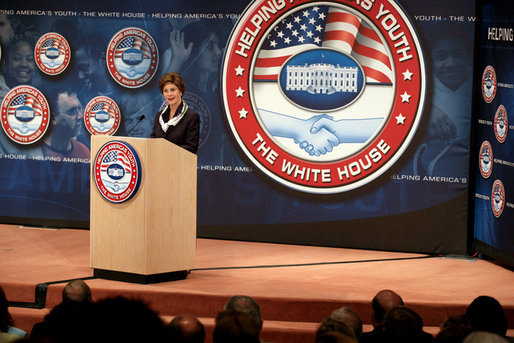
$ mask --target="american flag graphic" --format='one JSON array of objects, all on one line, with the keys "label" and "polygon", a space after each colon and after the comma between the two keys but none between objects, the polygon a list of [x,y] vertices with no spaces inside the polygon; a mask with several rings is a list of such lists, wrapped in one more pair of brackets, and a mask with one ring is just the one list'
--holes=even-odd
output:
[{"label": "american flag graphic", "polygon": [[44,113],[43,112],[42,108],[38,101],[32,96],[27,94],[21,94],[16,97],[11,103],[8,110],[8,114],[10,115],[14,115],[17,109],[23,106],[26,106],[31,108],[35,113],[35,114],[40,116]]},{"label": "american flag graphic", "polygon": [[41,49],[41,53],[46,53],[46,52],[49,48],[53,47],[59,50],[60,54],[65,54],[65,50],[63,46],[59,40],[54,39],[50,39],[46,41],[45,41],[42,46]]},{"label": "american flag graphic", "polygon": [[125,155],[119,151],[115,150],[106,154],[102,161],[101,168],[100,170],[104,172],[106,171],[110,164],[115,162],[123,166],[124,169],[126,173],[130,173],[131,171],[130,165],[129,161]]},{"label": "american flag graphic", "polygon": [[142,39],[138,37],[131,36],[126,38],[122,40],[116,48],[115,53],[115,58],[121,58],[124,52],[129,49],[134,49],[139,50],[143,53],[143,57],[149,59],[151,56],[151,52],[148,46],[144,43]]},{"label": "american flag graphic", "polygon": [[259,52],[255,67],[253,79],[263,81],[277,81],[281,67],[289,57],[303,51],[319,47],[335,49],[355,58],[362,66],[368,83],[392,83],[393,74],[390,60],[386,48],[377,33],[365,22],[355,15],[339,8],[327,6],[314,6],[309,8],[305,8],[294,13],[287,17],[278,24],[268,36]]},{"label": "american flag graphic", "polygon": [[109,105],[108,103],[98,102],[100,103],[95,104],[91,109],[91,111],[93,115],[96,115],[97,112],[103,111],[109,113],[109,117],[114,118],[115,116],[114,110]]}]

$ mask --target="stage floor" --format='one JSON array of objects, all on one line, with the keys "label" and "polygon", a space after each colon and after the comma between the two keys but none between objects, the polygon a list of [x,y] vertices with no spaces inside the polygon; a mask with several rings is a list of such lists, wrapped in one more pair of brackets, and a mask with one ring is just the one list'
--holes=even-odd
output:
[{"label": "stage floor", "polygon": [[265,340],[300,342],[312,342],[314,331],[323,318],[340,306],[350,306],[358,312],[367,326],[371,323],[371,299],[380,289],[392,289],[401,295],[407,305],[419,313],[429,331],[437,332],[437,327],[449,314],[461,314],[473,299],[480,295],[488,295],[497,299],[504,307],[509,323],[509,336],[514,330],[514,274],[509,270],[488,261],[471,258],[349,249],[247,242],[209,239],[198,239],[196,265],[187,279],[146,285],[120,282],[93,278],[93,272],[89,265],[89,231],[69,229],[45,229],[0,224],[0,283],[12,304],[10,308],[17,325],[27,330],[61,300],[62,288],[69,279],[84,278],[92,290],[94,299],[117,295],[125,295],[141,298],[167,319],[179,314],[190,313],[202,318],[209,330],[213,319],[230,295],[241,294],[252,296],[259,302],[265,323],[263,334]]}]

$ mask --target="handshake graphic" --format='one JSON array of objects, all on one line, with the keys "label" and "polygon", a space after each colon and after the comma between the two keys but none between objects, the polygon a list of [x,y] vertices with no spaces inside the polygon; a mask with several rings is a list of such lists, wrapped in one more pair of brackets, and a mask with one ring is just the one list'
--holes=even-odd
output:
[{"label": "handshake graphic", "polygon": [[342,143],[364,143],[375,133],[383,121],[383,118],[342,119],[340,120],[335,120],[330,116],[326,114],[315,115],[308,119],[301,119],[265,110],[260,109],[259,114],[270,134],[276,137],[290,138],[311,156],[320,156],[332,152],[333,148]]}]

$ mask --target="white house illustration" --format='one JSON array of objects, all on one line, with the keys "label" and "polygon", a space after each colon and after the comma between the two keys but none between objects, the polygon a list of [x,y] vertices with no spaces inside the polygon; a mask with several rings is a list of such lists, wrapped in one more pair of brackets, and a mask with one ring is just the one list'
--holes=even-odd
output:
[{"label": "white house illustration", "polygon": [[336,65],[325,63],[314,63],[316,64],[294,65],[290,65],[286,67],[287,76],[286,83],[286,90],[299,91],[306,91],[312,94],[325,94],[329,95],[338,92],[358,92],[358,67],[343,67]]}]

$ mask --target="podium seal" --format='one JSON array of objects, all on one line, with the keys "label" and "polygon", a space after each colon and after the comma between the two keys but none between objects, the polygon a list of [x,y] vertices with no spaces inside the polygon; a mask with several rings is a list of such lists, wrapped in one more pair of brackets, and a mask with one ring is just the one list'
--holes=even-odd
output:
[{"label": "podium seal", "polygon": [[96,185],[98,190],[105,199],[114,203],[122,203],[132,198],[136,193],[140,185],[142,172],[140,160],[134,148],[126,142],[118,141],[110,141],[102,146],[95,157],[94,164],[94,176]]}]

